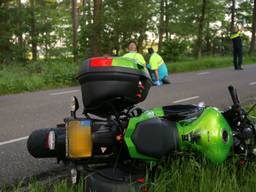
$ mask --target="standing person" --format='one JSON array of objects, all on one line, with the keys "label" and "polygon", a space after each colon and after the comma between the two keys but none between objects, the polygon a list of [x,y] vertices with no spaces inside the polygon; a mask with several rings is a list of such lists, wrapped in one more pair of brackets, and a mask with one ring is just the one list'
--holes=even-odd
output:
[{"label": "standing person", "polygon": [[166,65],[164,61],[160,55],[158,53],[154,52],[154,49],[149,47],[148,52],[150,56],[149,59],[149,64],[147,65],[148,71],[149,69],[153,82],[154,80],[155,85],[170,84],[170,81],[167,79],[168,75],[168,70]]},{"label": "standing person", "polygon": [[241,35],[241,31],[239,30],[238,26],[234,26],[233,30],[232,31],[230,39],[231,37],[233,44],[233,59],[234,69],[237,70],[242,70],[243,68],[241,67],[243,60],[242,43]]},{"label": "standing person", "polygon": [[144,58],[141,54],[137,52],[137,46],[135,42],[133,41],[131,41],[128,46],[128,50],[129,52],[124,55],[123,56],[123,57],[133,59],[137,61],[137,62],[141,64],[145,67],[146,67],[146,63]]}]

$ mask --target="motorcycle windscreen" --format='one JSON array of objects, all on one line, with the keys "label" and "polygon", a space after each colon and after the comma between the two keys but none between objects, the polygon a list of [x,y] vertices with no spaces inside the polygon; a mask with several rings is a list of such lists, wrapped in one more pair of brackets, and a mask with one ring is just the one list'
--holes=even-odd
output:
[{"label": "motorcycle windscreen", "polygon": [[68,122],[67,133],[67,148],[66,153],[67,151],[67,157],[72,158],[87,158],[92,156],[92,142],[91,125],[91,121],[86,119],[82,120],[72,120]]}]

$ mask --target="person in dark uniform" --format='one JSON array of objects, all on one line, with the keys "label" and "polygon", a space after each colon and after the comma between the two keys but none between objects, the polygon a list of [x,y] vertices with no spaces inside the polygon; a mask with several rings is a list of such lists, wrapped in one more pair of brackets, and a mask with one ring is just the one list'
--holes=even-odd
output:
[{"label": "person in dark uniform", "polygon": [[238,26],[235,26],[232,31],[230,39],[231,37],[233,44],[233,59],[234,69],[237,70],[242,70],[243,68],[241,67],[243,60],[242,43],[241,35],[241,31],[239,30]]}]

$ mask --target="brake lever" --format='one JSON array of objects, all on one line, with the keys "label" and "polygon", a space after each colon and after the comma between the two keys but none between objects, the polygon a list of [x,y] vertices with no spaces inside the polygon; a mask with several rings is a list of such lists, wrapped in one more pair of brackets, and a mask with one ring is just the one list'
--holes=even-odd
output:
[{"label": "brake lever", "polygon": [[230,95],[232,99],[233,103],[235,106],[240,104],[237,94],[236,89],[232,86],[228,86],[228,89],[230,93]]}]

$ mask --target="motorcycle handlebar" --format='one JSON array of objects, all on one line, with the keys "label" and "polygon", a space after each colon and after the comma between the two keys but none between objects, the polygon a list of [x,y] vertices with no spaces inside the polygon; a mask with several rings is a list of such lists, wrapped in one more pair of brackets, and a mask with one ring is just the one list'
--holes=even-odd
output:
[{"label": "motorcycle handlebar", "polygon": [[229,91],[233,102],[234,104],[234,105],[238,106],[240,104],[237,94],[236,89],[232,86],[230,85],[228,88]]}]

